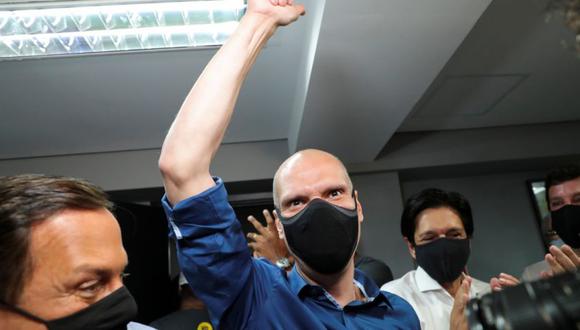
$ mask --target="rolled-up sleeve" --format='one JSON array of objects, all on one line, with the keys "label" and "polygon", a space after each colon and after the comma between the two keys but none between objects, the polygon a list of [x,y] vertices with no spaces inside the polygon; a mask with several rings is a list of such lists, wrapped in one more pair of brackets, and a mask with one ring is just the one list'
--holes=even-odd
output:
[{"label": "rolled-up sleeve", "polygon": [[203,300],[208,308],[214,324],[218,324],[225,311],[232,304],[248,281],[252,270],[252,259],[239,223],[234,212],[227,199],[227,193],[222,180],[218,178],[214,178],[216,185],[205,191],[182,201],[172,206],[164,195],[162,202],[169,224],[169,234],[177,240],[178,260],[182,271],[189,282],[196,296]]}]

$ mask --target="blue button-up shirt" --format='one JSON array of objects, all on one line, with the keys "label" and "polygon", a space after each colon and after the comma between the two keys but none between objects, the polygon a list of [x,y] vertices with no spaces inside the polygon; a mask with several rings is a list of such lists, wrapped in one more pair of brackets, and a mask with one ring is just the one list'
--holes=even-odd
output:
[{"label": "blue button-up shirt", "polygon": [[309,284],[294,268],[289,274],[263,259],[252,258],[240,225],[227,199],[227,193],[221,179],[215,178],[216,185],[206,191],[182,201],[172,207],[165,196],[162,201],[170,225],[170,235],[176,237],[179,263],[195,294],[205,302],[214,324],[224,329],[420,329],[418,318],[410,305],[398,296],[381,290],[361,272],[356,271],[354,281],[366,298],[366,302],[354,301],[342,308],[325,289],[319,286]]}]

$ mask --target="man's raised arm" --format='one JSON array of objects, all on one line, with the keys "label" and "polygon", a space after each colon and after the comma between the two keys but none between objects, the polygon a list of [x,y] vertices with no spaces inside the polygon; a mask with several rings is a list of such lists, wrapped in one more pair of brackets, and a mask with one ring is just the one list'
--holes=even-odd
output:
[{"label": "man's raised arm", "polygon": [[159,164],[169,202],[174,205],[180,201],[204,191],[214,185],[209,172],[210,164],[221,142],[230,119],[243,82],[261,49],[278,27],[292,23],[305,12],[303,6],[293,4],[293,0],[249,0],[247,11],[235,32],[210,61],[187,96],[167,135],[162,148]]}]

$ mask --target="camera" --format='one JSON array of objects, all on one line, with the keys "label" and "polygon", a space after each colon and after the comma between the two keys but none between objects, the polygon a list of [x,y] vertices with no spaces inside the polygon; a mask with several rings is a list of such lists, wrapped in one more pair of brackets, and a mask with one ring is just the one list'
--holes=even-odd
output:
[{"label": "camera", "polygon": [[564,274],[548,279],[524,283],[514,287],[506,288],[499,292],[494,292],[469,301],[466,310],[469,328],[473,330],[491,329],[496,330],[548,330],[553,329],[570,330],[580,330],[580,272]]}]

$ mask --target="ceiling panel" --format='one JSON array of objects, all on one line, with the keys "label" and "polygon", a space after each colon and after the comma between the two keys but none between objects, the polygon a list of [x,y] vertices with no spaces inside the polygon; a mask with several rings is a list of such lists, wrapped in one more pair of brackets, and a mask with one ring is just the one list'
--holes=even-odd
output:
[{"label": "ceiling panel", "polygon": [[[413,112],[400,127],[399,131],[415,131],[448,130],[545,123],[576,120],[580,120],[580,100],[578,93],[580,82],[580,58],[571,47],[566,47],[565,44],[571,45],[574,39],[573,33],[566,28],[559,14],[547,11],[548,0],[512,0],[508,1],[493,1],[464,42],[415,107]],[[509,81],[505,87],[492,85],[503,84],[498,80],[480,84],[465,81],[466,86],[457,86],[453,88],[463,89],[468,95],[454,95],[448,89],[449,80],[459,76],[501,76],[508,77],[527,76],[516,87],[498,99],[493,106],[493,111],[481,111],[504,89],[509,89]],[[443,112],[439,106],[430,105],[434,97],[438,102],[443,98],[447,107]],[[474,116],[456,116],[462,113],[478,113]],[[436,114],[439,120],[431,120]]]},{"label": "ceiling panel", "polygon": [[480,116],[488,114],[505,97],[517,87],[526,77],[525,75],[495,75],[481,76],[448,76],[418,110],[414,114],[414,118],[434,118],[447,117]]},{"label": "ceiling panel", "polygon": [[327,2],[307,98],[299,121],[293,122],[289,142],[293,150],[312,147],[324,149],[337,155],[346,162],[362,162],[374,160],[390,137],[397,129],[467,35],[491,1],[440,0],[436,1],[378,0],[357,2],[357,7],[349,0],[333,0]]}]

